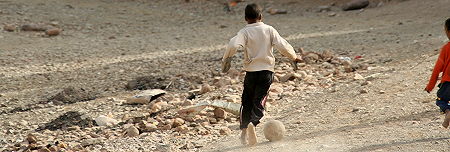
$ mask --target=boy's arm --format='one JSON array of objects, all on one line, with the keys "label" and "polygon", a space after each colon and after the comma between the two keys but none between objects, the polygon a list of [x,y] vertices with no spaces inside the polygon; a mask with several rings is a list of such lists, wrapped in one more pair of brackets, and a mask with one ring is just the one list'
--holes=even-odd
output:
[{"label": "boy's arm", "polygon": [[273,28],[271,28],[272,32],[272,45],[273,45],[275,49],[279,50],[282,55],[287,57],[292,60],[295,61],[299,60],[293,48],[285,39],[281,37],[277,31]]},{"label": "boy's arm", "polygon": [[230,69],[231,65],[231,58],[235,53],[236,55],[237,50],[242,48],[245,47],[246,41],[244,33],[241,31],[239,31],[237,35],[231,39],[227,47],[222,59],[222,72],[224,73],[226,72]]},{"label": "boy's arm", "polygon": [[431,76],[428,84],[425,89],[425,91],[430,92],[432,91],[436,84],[440,73],[444,70],[443,69],[446,57],[447,57],[446,52],[447,51],[443,48],[440,53],[439,57],[436,62]]},{"label": "boy's arm", "polygon": [[223,56],[222,61],[224,61],[228,58],[232,57],[235,53],[236,55],[237,50],[245,47],[245,37],[243,32],[241,31],[239,31],[236,36],[231,39],[226,49],[226,51]]}]

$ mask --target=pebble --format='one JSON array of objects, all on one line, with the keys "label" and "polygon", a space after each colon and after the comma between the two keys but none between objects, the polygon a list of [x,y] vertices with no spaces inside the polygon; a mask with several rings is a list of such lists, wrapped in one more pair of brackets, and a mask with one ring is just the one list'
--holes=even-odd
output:
[{"label": "pebble", "polygon": [[227,112],[221,108],[215,108],[214,111],[214,116],[217,118],[226,119],[227,117]]},{"label": "pebble", "polygon": [[12,32],[16,30],[18,28],[14,25],[9,25],[11,24],[7,25],[4,25],[3,30],[10,32]]},{"label": "pebble", "polygon": [[39,148],[38,152],[51,152],[48,148],[44,147],[40,149]]},{"label": "pebble", "polygon": [[28,142],[28,143],[32,144],[37,143],[38,139],[37,141],[36,135],[35,137],[33,134],[28,134],[26,139]]},{"label": "pebble", "polygon": [[222,128],[219,130],[219,132],[222,136],[223,135],[230,135],[231,133],[232,132],[230,128],[226,127]]},{"label": "pebble", "polygon": [[115,125],[119,123],[118,121],[112,118],[102,115],[96,118],[95,119],[96,124],[100,126],[111,126]]},{"label": "pebble", "polygon": [[127,128],[126,131],[126,135],[129,137],[134,137],[139,136],[139,131],[135,126],[131,126]]},{"label": "pebble", "polygon": [[363,80],[364,78],[364,77],[357,73],[355,73],[354,78],[356,80]]},{"label": "pebble", "polygon": [[46,30],[45,34],[49,36],[55,36],[59,35],[62,31],[61,29],[57,28],[54,28]]},{"label": "pebble", "polygon": [[199,94],[204,94],[208,92],[212,91],[212,89],[210,85],[208,84],[203,84],[199,92]]},{"label": "pebble", "polygon": [[81,146],[85,147],[88,146],[92,145],[103,144],[106,139],[102,137],[98,138],[96,138],[86,139],[82,141],[81,142]]},{"label": "pebble", "polygon": [[173,122],[173,127],[177,127],[182,125],[186,122],[182,119],[180,118],[175,118],[175,120]]}]

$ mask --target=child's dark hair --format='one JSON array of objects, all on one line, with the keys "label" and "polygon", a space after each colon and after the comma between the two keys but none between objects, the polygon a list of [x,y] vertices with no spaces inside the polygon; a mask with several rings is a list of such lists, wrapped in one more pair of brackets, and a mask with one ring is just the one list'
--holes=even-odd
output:
[{"label": "child's dark hair", "polygon": [[257,19],[261,16],[262,10],[260,6],[258,4],[252,3],[253,4],[248,4],[245,9],[245,18],[250,19]]},{"label": "child's dark hair", "polygon": [[450,18],[448,18],[445,23],[445,28],[446,26],[447,31],[450,31]]}]

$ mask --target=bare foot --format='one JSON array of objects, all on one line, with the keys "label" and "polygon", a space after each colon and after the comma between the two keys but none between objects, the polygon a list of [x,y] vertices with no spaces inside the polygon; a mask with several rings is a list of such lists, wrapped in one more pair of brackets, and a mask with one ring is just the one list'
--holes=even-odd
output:
[{"label": "bare foot", "polygon": [[442,125],[444,128],[448,128],[450,123],[450,110],[446,110],[446,113],[444,121]]},{"label": "bare foot", "polygon": [[249,145],[252,146],[256,144],[257,143],[257,139],[256,135],[255,128],[251,122],[248,126],[247,130],[248,140]]},{"label": "bare foot", "polygon": [[241,134],[240,139],[242,145],[247,145],[247,128],[245,128],[241,130]]}]

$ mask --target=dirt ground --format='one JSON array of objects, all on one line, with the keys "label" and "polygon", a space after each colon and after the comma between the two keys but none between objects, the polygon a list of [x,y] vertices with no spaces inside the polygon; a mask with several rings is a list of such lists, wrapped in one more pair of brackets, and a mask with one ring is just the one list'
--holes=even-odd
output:
[{"label": "dirt ground", "polygon": [[[41,144],[45,145],[59,141],[67,143],[71,147],[80,146],[89,151],[352,151],[450,151],[450,141],[449,130],[441,127],[443,118],[434,102],[436,89],[429,95],[424,90],[441,46],[449,41],[443,32],[443,23],[448,17],[450,0],[373,0],[367,9],[344,12],[339,7],[346,0],[279,0],[275,1],[247,0],[228,10],[223,0],[192,0],[188,2],[180,0],[0,0],[0,24],[17,26],[34,23],[51,24],[64,30],[60,35],[51,37],[45,36],[44,32],[17,31],[11,32],[0,30],[0,151],[23,142],[29,133],[37,134]],[[172,130],[146,133],[133,138],[122,138],[124,126],[82,128],[76,131],[58,130],[35,131],[36,129],[70,111],[77,111],[94,118],[100,115],[108,115],[126,122],[125,116],[130,117],[148,116],[149,106],[130,106],[117,102],[133,95],[140,91],[126,89],[127,82],[141,76],[152,76],[170,79],[173,85],[167,89],[169,95],[184,102],[188,100],[189,92],[206,83],[213,85],[215,77],[226,78],[226,74],[220,74],[220,60],[228,40],[246,24],[242,16],[246,3],[257,2],[266,8],[286,9],[289,13],[273,15],[264,12],[264,22],[274,27],[296,48],[302,47],[307,51],[319,52],[330,50],[340,57],[351,57],[362,56],[369,69],[344,74],[343,78],[318,79],[317,83],[310,84],[302,79],[287,83],[277,82],[273,86],[282,86],[285,91],[277,95],[267,109],[267,116],[264,120],[276,119],[283,122],[287,130],[285,139],[278,142],[268,142],[261,133],[261,126],[257,127],[259,143],[253,147],[241,146],[238,140],[237,117],[203,128],[212,132],[207,135],[198,135],[201,129],[188,134],[178,133]],[[88,101],[65,104],[47,103],[55,94],[68,87],[81,88],[90,95]],[[214,91],[198,98],[208,99],[216,94],[241,95],[243,71],[241,76],[229,85],[212,87]],[[324,65],[318,64],[299,67],[312,76],[324,75],[318,69]],[[283,74],[292,70],[281,56],[277,62],[277,74]],[[172,110],[157,116],[166,119],[177,117],[174,113],[184,107],[173,104]],[[233,131],[227,136],[220,135],[216,128],[226,127]],[[318,12],[318,6],[335,4],[330,11]],[[354,80],[353,75],[357,72],[365,78]],[[241,70],[240,61],[232,68]],[[99,139],[93,143],[83,144],[92,139]]]}]

